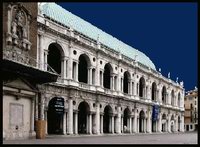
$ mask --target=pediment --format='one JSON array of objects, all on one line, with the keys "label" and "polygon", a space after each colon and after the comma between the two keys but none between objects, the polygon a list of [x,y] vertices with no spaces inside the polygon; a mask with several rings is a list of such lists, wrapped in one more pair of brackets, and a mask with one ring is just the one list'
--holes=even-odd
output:
[{"label": "pediment", "polygon": [[25,80],[20,78],[16,78],[15,80],[9,81],[3,85],[8,86],[15,88],[27,90],[32,91],[36,89],[30,84],[30,83]]}]

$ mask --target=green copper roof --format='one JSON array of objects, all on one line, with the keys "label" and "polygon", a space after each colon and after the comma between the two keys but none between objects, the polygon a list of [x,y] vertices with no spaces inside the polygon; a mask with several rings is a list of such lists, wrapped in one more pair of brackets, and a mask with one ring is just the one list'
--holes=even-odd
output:
[{"label": "green copper roof", "polygon": [[98,28],[86,21],[68,11],[63,8],[55,3],[43,3],[39,8],[41,11],[41,13],[60,23],[72,28],[77,31],[95,40],[97,40],[99,34],[99,41],[103,44],[117,51],[130,58],[135,59],[135,55],[137,55],[137,61],[155,70],[156,70],[155,66],[151,60],[145,54],[130,46],[126,44],[114,37],[110,35]]}]

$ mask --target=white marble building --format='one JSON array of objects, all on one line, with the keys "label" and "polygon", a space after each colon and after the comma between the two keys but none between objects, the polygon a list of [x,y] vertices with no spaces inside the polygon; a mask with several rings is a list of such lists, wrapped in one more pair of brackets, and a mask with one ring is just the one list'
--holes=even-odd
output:
[{"label": "white marble building", "polygon": [[[37,20],[38,24],[37,61],[41,64],[37,66],[42,70],[47,70],[48,66],[43,66],[49,64],[60,76],[57,82],[40,85],[40,95],[36,102],[35,119],[46,120],[46,134],[79,134],[83,133],[92,134],[115,133],[141,133],[164,132],[171,132],[184,131],[184,92],[183,83],[176,82],[170,79],[170,75],[166,78],[161,73],[161,71],[157,71],[152,61],[143,53],[129,46],[80,18],[76,16],[54,3],[38,3],[39,9]],[[54,102],[56,97],[64,101],[64,112],[58,114]],[[158,116],[153,122],[152,114],[154,105],[159,106]]]}]

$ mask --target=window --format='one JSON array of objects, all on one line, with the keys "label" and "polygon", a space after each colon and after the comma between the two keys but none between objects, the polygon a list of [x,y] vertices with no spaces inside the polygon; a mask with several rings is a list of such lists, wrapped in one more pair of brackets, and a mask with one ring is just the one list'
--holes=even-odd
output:
[{"label": "window", "polygon": [[193,127],[194,126],[190,125],[190,129],[193,129]]}]

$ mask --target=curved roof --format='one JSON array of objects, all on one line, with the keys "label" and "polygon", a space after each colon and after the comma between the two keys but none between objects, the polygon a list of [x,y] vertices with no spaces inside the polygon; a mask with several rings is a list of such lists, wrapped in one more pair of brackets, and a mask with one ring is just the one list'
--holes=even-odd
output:
[{"label": "curved roof", "polygon": [[132,59],[135,59],[135,56],[137,56],[137,61],[153,69],[154,70],[156,70],[156,68],[152,61],[143,53],[136,49],[126,44],[114,37],[107,33],[96,27],[90,23],[84,20],[68,11],[63,8],[55,3],[44,3],[40,5],[39,4],[39,8],[41,12],[41,13],[60,23],[72,28],[77,31],[95,40],[97,40],[97,39],[99,35],[99,42],[111,48]]}]

